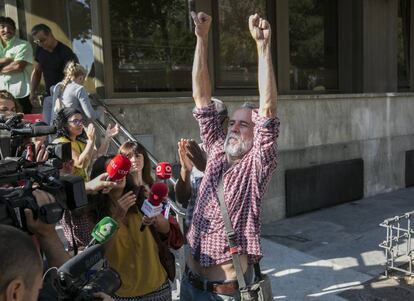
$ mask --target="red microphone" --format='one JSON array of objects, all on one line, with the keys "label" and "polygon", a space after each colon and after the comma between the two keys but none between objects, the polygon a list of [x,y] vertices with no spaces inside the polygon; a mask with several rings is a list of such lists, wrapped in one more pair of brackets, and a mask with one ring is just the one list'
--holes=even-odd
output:
[{"label": "red microphone", "polygon": [[[152,185],[149,197],[144,200],[141,210],[145,216],[149,217],[153,217],[158,215],[162,213],[163,207],[162,202],[167,198],[168,194],[168,187],[166,183],[161,182],[157,182]],[[140,230],[143,231],[145,227],[142,223]]]},{"label": "red microphone", "polygon": [[156,166],[156,175],[161,179],[169,179],[172,175],[172,167],[170,163],[168,162],[159,162]]},{"label": "red microphone", "polygon": [[126,156],[121,154],[117,154],[109,163],[106,168],[106,172],[108,173],[108,180],[113,181],[117,181],[122,179],[128,174],[131,167],[131,162]]}]

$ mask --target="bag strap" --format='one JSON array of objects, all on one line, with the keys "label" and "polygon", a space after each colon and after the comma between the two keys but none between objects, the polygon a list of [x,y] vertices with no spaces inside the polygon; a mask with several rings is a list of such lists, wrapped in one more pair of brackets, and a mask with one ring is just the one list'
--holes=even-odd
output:
[{"label": "bag strap", "polygon": [[236,235],[235,233],[229,217],[227,208],[224,199],[224,191],[223,178],[221,178],[218,185],[217,192],[217,196],[220,203],[220,207],[225,226],[229,245],[233,263],[236,272],[237,280],[239,285],[239,289],[242,289],[246,287],[246,283],[244,277],[240,260],[240,256],[238,252],[236,240]]}]

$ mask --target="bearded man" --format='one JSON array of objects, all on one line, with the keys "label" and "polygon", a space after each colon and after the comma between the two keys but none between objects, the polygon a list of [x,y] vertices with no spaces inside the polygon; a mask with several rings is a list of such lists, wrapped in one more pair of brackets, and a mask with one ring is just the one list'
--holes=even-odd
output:
[{"label": "bearded man", "polygon": [[211,87],[208,70],[207,56],[208,52],[208,39],[211,17],[201,12],[197,14],[192,12],[197,40],[193,68],[193,96],[196,106],[193,113],[199,123],[201,135],[208,159],[204,177],[201,183],[191,223],[187,237],[190,251],[186,261],[186,271],[182,281],[180,300],[240,300],[235,269],[233,265],[217,193],[219,183],[223,180],[224,198],[235,234],[235,238],[244,276],[247,284],[251,283],[253,274],[253,264],[258,263],[262,256],[260,241],[260,217],[261,201],[276,165],[277,157],[277,149],[276,140],[278,136],[279,122],[276,116],[277,90],[271,55],[270,24],[256,14],[249,17],[249,29],[257,47],[258,57],[258,82],[260,98],[260,108],[247,104],[236,110],[229,121],[227,136],[220,122],[220,117],[211,100]]}]

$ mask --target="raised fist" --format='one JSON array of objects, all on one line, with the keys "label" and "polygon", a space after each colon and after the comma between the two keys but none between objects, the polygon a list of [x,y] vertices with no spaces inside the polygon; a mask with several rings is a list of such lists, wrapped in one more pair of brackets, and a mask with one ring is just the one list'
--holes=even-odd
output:
[{"label": "raised fist", "polygon": [[192,10],[191,15],[195,25],[195,33],[197,37],[202,38],[207,38],[208,36],[212,18],[210,16],[203,12],[196,13]]},{"label": "raised fist", "polygon": [[268,21],[262,18],[256,13],[256,14],[250,16],[249,19],[249,29],[252,36],[256,43],[261,44],[270,44],[271,34],[271,30],[270,25]]}]

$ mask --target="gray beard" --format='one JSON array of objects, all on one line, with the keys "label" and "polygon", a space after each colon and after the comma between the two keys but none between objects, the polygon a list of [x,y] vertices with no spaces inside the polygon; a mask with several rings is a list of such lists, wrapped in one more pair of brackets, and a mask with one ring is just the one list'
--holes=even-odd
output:
[{"label": "gray beard", "polygon": [[[240,135],[239,135],[232,133],[228,133],[224,145],[224,150],[227,155],[234,158],[240,158],[244,155],[251,149],[253,145],[253,141],[245,141],[241,139]],[[234,144],[230,144],[229,141],[230,138],[234,138],[237,139],[237,143]]]}]

